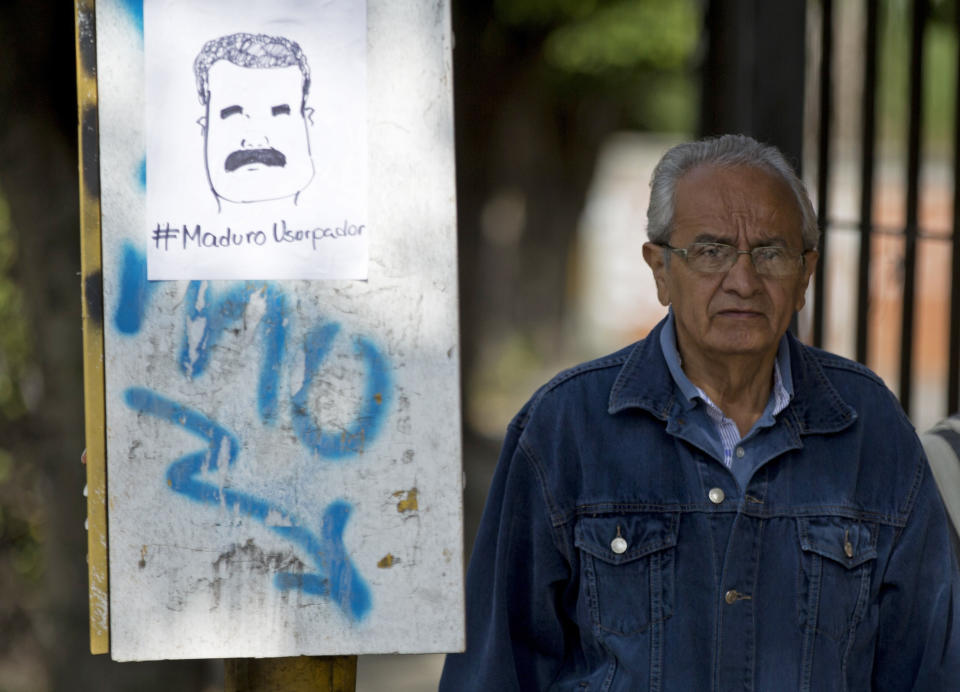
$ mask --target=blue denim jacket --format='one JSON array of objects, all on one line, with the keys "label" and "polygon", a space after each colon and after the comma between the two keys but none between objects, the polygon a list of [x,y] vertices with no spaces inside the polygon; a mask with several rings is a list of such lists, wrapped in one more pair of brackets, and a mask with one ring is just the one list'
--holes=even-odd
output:
[{"label": "blue denim jacket", "polygon": [[660,323],[646,339],[625,350],[564,372],[541,389],[511,422],[477,538],[468,575],[467,652],[448,657],[440,687],[444,692],[533,690],[602,691],[960,690],[960,609],[957,568],[950,550],[944,512],[919,442],[896,400],[875,375],[861,365],[789,340],[794,399],[757,441],[769,459],[755,470],[744,490],[725,466],[691,436],[683,400],[666,367],[659,344]]}]

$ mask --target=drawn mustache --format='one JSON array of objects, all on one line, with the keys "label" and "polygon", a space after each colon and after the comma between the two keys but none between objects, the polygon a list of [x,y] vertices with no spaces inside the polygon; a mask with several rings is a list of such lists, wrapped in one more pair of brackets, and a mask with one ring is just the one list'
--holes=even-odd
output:
[{"label": "drawn mustache", "polygon": [[260,163],[269,166],[278,166],[283,167],[286,163],[286,157],[279,151],[273,148],[267,148],[265,149],[244,149],[235,151],[228,155],[225,162],[225,171],[231,172],[241,167],[251,163]]}]

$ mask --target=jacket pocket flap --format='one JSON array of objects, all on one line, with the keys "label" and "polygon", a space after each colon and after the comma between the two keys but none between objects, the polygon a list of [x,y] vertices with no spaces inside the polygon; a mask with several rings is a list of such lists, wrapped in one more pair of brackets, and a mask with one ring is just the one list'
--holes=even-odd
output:
[{"label": "jacket pocket flap", "polygon": [[876,543],[878,532],[869,525],[845,517],[799,517],[798,526],[801,548],[805,551],[815,553],[851,569],[877,557]]},{"label": "jacket pocket flap", "polygon": [[580,549],[601,560],[615,565],[622,564],[664,549],[674,547],[677,542],[679,515],[675,513],[637,513],[639,514],[583,517],[578,522],[575,529],[575,545]]}]

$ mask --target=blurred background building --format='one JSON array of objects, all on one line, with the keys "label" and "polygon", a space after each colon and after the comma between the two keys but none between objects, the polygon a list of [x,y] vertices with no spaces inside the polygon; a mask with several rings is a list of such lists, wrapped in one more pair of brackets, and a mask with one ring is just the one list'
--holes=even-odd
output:
[{"label": "blurred background building", "polygon": [[[816,201],[824,234],[822,267],[797,326],[801,338],[869,364],[897,394],[919,429],[957,410],[960,319],[957,189],[958,0],[453,0],[456,127],[466,488],[466,548],[470,547],[506,423],[533,391],[560,368],[619,348],[644,335],[664,314],[641,256],[650,171],[667,146],[686,138],[723,132],[743,132],[779,146],[800,169]],[[87,653],[87,629],[81,369],[74,18],[70,4],[9,0],[0,6],[0,595],[0,692],[45,692],[51,690],[222,690],[221,662],[119,664]],[[358,690],[435,690],[443,656],[360,657]]]}]

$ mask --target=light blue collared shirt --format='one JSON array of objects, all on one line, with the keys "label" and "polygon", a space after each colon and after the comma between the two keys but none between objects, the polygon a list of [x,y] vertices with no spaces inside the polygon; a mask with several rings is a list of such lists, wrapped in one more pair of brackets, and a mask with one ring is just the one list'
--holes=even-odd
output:
[{"label": "light blue collared shirt", "polygon": [[672,377],[686,399],[688,409],[705,415],[692,417],[690,422],[700,427],[716,458],[720,459],[736,475],[741,487],[745,487],[753,471],[762,460],[751,458],[749,441],[762,429],[772,427],[775,423],[775,417],[786,408],[793,396],[793,389],[788,345],[785,336],[781,338],[774,364],[774,382],[770,397],[762,414],[745,436],[741,437],[735,422],[724,414],[702,389],[692,383],[683,371],[676,340],[675,319],[671,308],[666,322],[660,334],[660,345]]}]

